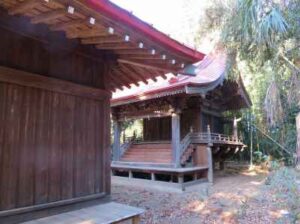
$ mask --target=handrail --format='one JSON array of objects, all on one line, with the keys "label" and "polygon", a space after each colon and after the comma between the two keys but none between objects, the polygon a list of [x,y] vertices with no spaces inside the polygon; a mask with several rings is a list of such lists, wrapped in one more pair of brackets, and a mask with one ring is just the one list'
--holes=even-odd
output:
[{"label": "handrail", "polygon": [[189,133],[181,140],[180,145],[180,156],[182,156],[184,152],[188,147],[191,143],[191,134],[193,133]]},{"label": "handrail", "polygon": [[134,142],[134,138],[132,137],[130,138],[126,137],[126,139],[125,143],[123,143],[120,147],[120,156],[122,157],[124,154],[130,147],[133,143]]},{"label": "handrail", "polygon": [[238,138],[232,135],[228,135],[216,133],[200,132],[190,132],[181,140],[180,147],[180,157],[182,157],[189,146],[191,144],[203,143],[208,144],[212,143],[227,144],[236,144],[243,145],[242,141]]}]

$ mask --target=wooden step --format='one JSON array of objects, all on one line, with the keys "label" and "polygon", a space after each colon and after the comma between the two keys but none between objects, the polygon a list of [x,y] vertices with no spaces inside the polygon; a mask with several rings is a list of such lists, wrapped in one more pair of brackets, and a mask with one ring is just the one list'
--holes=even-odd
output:
[{"label": "wooden step", "polygon": [[155,163],[171,163],[172,159],[172,153],[171,144],[166,143],[152,144],[149,143],[145,144],[133,144],[124,154],[121,159],[121,161],[132,162],[136,162]]},{"label": "wooden step", "polygon": [[136,148],[151,149],[160,149],[162,148],[167,149],[171,149],[171,144],[134,144],[130,147],[132,148]]},{"label": "wooden step", "polygon": [[164,159],[166,160],[162,159],[132,159],[122,158],[121,161],[132,162],[140,162],[155,163],[171,163],[171,160],[169,159]]}]

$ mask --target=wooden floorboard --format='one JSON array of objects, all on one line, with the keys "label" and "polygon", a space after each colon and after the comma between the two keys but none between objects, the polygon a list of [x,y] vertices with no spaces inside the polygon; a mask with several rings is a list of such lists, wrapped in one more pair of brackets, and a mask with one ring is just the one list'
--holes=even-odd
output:
[{"label": "wooden floorboard", "polygon": [[112,223],[119,222],[123,220],[127,220],[138,216],[144,212],[144,210],[137,208],[117,203],[113,202],[109,202],[111,203],[106,203],[77,210],[43,218],[22,223],[25,224],[70,224],[79,223],[102,224],[107,224]]}]

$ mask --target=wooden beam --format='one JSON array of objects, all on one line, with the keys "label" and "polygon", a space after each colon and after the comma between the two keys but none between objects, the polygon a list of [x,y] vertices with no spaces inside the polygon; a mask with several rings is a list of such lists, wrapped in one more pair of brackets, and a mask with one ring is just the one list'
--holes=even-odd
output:
[{"label": "wooden beam", "polygon": [[103,30],[97,30],[93,28],[94,29],[86,30],[79,30],[73,31],[75,30],[69,31],[67,29],[66,34],[66,35],[68,39],[83,38],[87,38],[97,36],[107,36],[107,32]]},{"label": "wooden beam", "polygon": [[135,85],[139,86],[140,85],[139,82],[144,80],[144,77],[141,76],[135,72],[134,72],[123,65],[120,65],[119,67],[121,72],[124,74],[125,74],[131,77],[135,80]]},{"label": "wooden beam", "polygon": [[119,68],[118,69],[114,68],[116,69],[113,69],[114,73],[118,75],[119,79],[123,80],[125,84],[125,86],[128,86],[126,87],[131,88],[130,84],[134,84],[136,80],[132,79],[132,77],[129,77],[125,74],[121,72]]},{"label": "wooden beam", "polygon": [[133,84],[137,86],[139,86],[138,82],[140,81],[139,78],[138,78],[134,75],[132,74],[134,73],[131,73],[123,71],[121,67],[119,67],[118,72],[125,77],[127,77],[129,81],[130,79],[132,83]]},{"label": "wooden beam", "polygon": [[150,53],[148,54],[126,54],[122,55],[122,58],[131,59],[136,60],[134,59],[150,60],[160,60],[164,61],[160,55],[151,55]]},{"label": "wooden beam", "polygon": [[135,68],[129,65],[121,64],[120,67],[121,65],[122,69],[124,69],[126,72],[136,74],[137,77],[138,75],[139,79],[139,80],[143,81],[146,84],[148,84],[148,82],[144,75],[139,72],[136,70],[135,69]]},{"label": "wooden beam", "polygon": [[125,90],[124,89],[125,84],[124,84],[119,80],[115,77],[113,73],[111,73],[111,80],[114,85],[115,89]]},{"label": "wooden beam", "polygon": [[14,15],[26,12],[27,11],[32,9],[41,3],[41,1],[39,0],[27,0],[25,1],[24,1],[18,4],[13,8],[8,11],[9,15]]},{"label": "wooden beam", "polygon": [[67,13],[65,9],[57,9],[59,10],[55,10],[44,13],[42,13],[32,18],[31,19],[31,23],[35,24],[42,23],[46,23],[52,20],[54,20],[61,17],[65,16]]},{"label": "wooden beam", "polygon": [[131,87],[126,80],[125,81],[123,77],[119,77],[122,76],[115,71],[117,70],[113,70],[110,77],[111,77],[111,78],[117,85],[118,86],[123,87],[121,86],[126,86],[127,88],[131,88]]},{"label": "wooden beam", "polygon": [[132,46],[131,47],[130,43],[126,42],[121,43],[121,42],[119,43],[107,43],[97,44],[96,47],[97,49],[108,50],[115,50],[126,49],[130,49],[137,48]]},{"label": "wooden beam", "polygon": [[81,42],[83,44],[95,44],[112,43],[120,43],[124,42],[121,37],[114,35],[106,35],[108,36],[93,37],[82,39]]},{"label": "wooden beam", "polygon": [[102,100],[110,97],[110,93],[104,90],[99,89],[85,86],[57,79],[31,73],[26,72],[19,70],[13,69],[6,67],[0,66],[0,82],[4,82],[9,83],[41,89],[67,94],[71,95],[84,97],[98,100]]},{"label": "wooden beam", "polygon": [[129,49],[122,49],[115,51],[116,54],[123,55],[138,55],[136,54],[141,55],[150,55],[151,52],[147,49],[141,49],[137,48],[137,45],[136,47]]},{"label": "wooden beam", "polygon": [[68,22],[63,22],[53,25],[52,25],[49,27],[51,31],[56,31],[63,30],[69,28],[73,28],[81,25],[85,23],[87,21],[80,19],[76,20],[72,20]]},{"label": "wooden beam", "polygon": [[160,65],[152,64],[146,61],[136,62],[138,61],[133,61],[122,59],[118,59],[119,64],[120,63],[133,65],[145,68],[155,69],[156,70],[163,71],[168,73],[171,72],[176,73],[179,71],[174,68],[164,67],[166,66]]}]

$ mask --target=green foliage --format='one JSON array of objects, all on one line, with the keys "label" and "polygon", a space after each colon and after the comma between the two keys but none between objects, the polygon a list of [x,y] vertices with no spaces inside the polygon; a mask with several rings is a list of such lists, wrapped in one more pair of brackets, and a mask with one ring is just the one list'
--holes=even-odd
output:
[{"label": "green foliage", "polygon": [[[300,71],[299,67],[300,55],[300,12],[300,0],[281,1],[273,0],[213,0],[207,9],[206,16],[202,18],[199,28],[199,34],[202,34],[206,32],[206,36],[220,34],[214,39],[218,39],[218,49],[220,45],[226,50],[229,57],[229,78],[234,79],[241,74],[252,101],[253,105],[250,113],[255,115],[254,124],[290,151],[295,153],[296,143],[295,112],[299,111],[300,96],[299,92],[300,84]],[[271,155],[278,159],[283,157],[288,160],[287,155],[282,150],[259,133],[254,132],[254,151],[258,151],[265,155]],[[242,127],[244,140],[249,147],[250,144],[249,129],[245,121]],[[247,120],[246,118],[249,111],[242,111],[242,117]],[[200,35],[196,41],[201,42]],[[249,154],[248,149],[244,154]],[[208,30],[212,31],[207,34]]]},{"label": "green foliage", "polygon": [[268,155],[264,155],[261,151],[257,151],[255,152],[254,153],[254,163],[260,164],[267,161],[268,159],[269,161],[269,157]]}]

